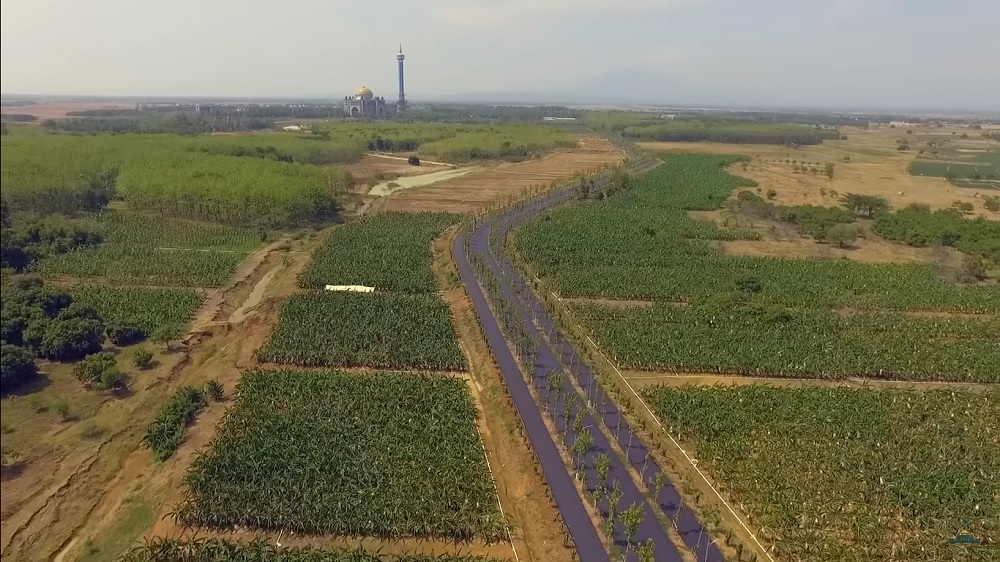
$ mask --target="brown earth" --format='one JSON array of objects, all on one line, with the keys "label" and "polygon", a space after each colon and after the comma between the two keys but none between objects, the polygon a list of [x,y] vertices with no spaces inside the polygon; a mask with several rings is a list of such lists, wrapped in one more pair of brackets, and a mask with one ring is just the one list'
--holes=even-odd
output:
[{"label": "brown earth", "polygon": [[23,114],[36,116],[39,120],[65,118],[68,112],[101,109],[135,109],[135,103],[124,103],[106,102],[102,103],[82,102],[43,102],[32,105],[20,106],[1,106],[0,110],[5,114]]},{"label": "brown earth", "polygon": [[450,168],[450,166],[422,162],[420,166],[412,166],[404,159],[392,158],[381,156],[366,154],[357,162],[342,166],[351,173],[355,181],[357,191],[361,193],[367,193],[367,182],[378,174],[401,176],[410,176],[426,174]]},{"label": "brown earth", "polygon": [[[908,173],[908,165],[916,158],[917,150],[897,151],[897,140],[905,140],[917,148],[930,139],[951,138],[951,144],[966,150],[980,150],[997,145],[981,138],[962,139],[951,137],[949,129],[916,130],[914,135],[907,135],[905,130],[882,128],[867,129],[845,127],[840,130],[848,140],[828,140],[819,145],[798,146],[794,148],[775,145],[649,142],[639,143],[641,147],[654,152],[684,153],[737,154],[751,156],[751,162],[744,168],[742,163],[734,164],[729,170],[735,174],[756,180],[763,191],[771,189],[777,192],[774,202],[789,205],[837,205],[839,196],[849,193],[877,195],[888,199],[893,208],[901,208],[913,203],[927,204],[933,209],[950,208],[955,201],[971,202],[975,209],[971,216],[981,216],[1000,221],[1000,215],[982,209],[984,197],[991,194],[989,190],[955,187],[943,178],[913,176]],[[792,162],[809,163],[809,168],[819,168],[819,173],[793,173]],[[831,180],[822,172],[827,162],[835,164],[834,176]]]},{"label": "brown earth", "polygon": [[492,169],[473,173],[427,186],[409,189],[389,196],[383,207],[391,211],[445,211],[465,213],[481,209],[493,201],[517,195],[530,188],[548,188],[552,183],[571,177],[575,174],[595,171],[603,166],[619,164],[625,156],[611,141],[589,134],[580,137],[578,146],[574,149],[560,150],[537,160],[513,164],[502,164]]},{"label": "brown earth", "polygon": [[977,391],[987,391],[995,389],[997,385],[957,382],[948,382],[890,381],[878,379],[866,379],[854,378],[838,380],[804,379],[764,377],[749,377],[729,375],[702,374],[623,370],[622,375],[635,388],[654,386],[713,386],[717,385],[732,386],[743,386],[757,384],[788,388],[815,387],[878,388],[884,387],[929,390],[952,388],[959,388]]}]

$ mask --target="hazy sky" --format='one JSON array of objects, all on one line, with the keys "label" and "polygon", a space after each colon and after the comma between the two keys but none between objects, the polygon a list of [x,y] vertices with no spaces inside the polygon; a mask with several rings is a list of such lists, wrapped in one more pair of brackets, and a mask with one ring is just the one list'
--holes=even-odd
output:
[{"label": "hazy sky", "polygon": [[612,96],[661,103],[914,107],[1000,110],[1000,0],[299,0],[277,1],[243,0],[2,0],[0,63],[3,93],[244,96],[341,96],[364,84],[390,99],[395,93],[395,52],[400,41],[407,56],[407,94],[414,101],[480,93],[527,92],[587,98]]}]

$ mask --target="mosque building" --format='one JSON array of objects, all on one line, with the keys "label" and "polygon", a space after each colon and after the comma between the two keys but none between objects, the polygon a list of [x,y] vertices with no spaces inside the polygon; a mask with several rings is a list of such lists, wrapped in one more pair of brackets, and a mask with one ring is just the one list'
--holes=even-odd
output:
[{"label": "mosque building", "polygon": [[[386,119],[389,115],[385,98],[375,96],[370,88],[363,86],[353,95],[344,97],[344,112],[349,118],[364,119]],[[398,97],[394,113],[398,114],[405,110],[406,104],[404,89],[404,62],[405,58],[401,46],[396,57],[398,68]]]}]

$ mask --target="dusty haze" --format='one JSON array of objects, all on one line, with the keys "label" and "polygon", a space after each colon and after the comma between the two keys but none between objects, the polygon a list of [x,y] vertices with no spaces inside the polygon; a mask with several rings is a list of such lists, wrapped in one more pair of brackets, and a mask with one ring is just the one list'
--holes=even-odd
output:
[{"label": "dusty haze", "polygon": [[390,99],[395,91],[395,50],[401,41],[407,56],[407,90],[411,100],[516,93],[566,101],[627,101],[636,102],[1000,110],[1000,41],[995,40],[1000,6],[996,0],[832,0],[827,2],[784,0],[440,0],[363,2],[223,0],[158,3],[124,0],[5,0],[2,5],[2,89],[3,93],[204,96],[341,96],[364,84]]}]

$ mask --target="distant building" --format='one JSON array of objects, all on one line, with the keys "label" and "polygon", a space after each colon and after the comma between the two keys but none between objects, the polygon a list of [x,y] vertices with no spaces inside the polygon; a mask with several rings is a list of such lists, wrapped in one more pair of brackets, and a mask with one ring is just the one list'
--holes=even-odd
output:
[{"label": "distant building", "polygon": [[382,119],[386,118],[386,110],[385,99],[374,96],[373,92],[367,86],[362,86],[355,95],[344,97],[344,111],[347,116],[351,118],[372,119]]},{"label": "distant building", "polygon": [[[384,97],[376,97],[368,87],[362,86],[355,94],[344,98],[344,112],[349,118],[368,119],[384,119],[388,117],[386,102]],[[398,97],[395,109],[396,114],[402,113],[407,107],[404,89],[404,62],[405,58],[400,44],[399,52],[396,57],[398,69]]]},{"label": "distant building", "polygon": [[542,119],[544,121],[574,121],[577,119],[574,117],[561,117],[547,116],[543,116]]},{"label": "distant building", "polygon": [[302,127],[298,125],[291,125],[282,127],[283,131],[301,131]]}]

